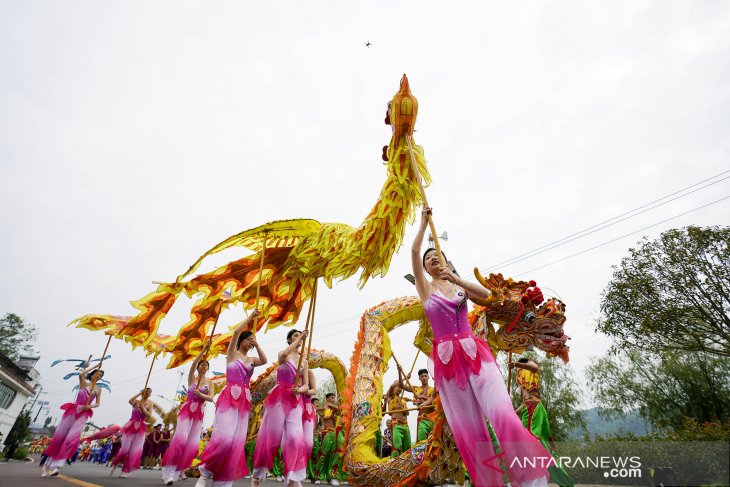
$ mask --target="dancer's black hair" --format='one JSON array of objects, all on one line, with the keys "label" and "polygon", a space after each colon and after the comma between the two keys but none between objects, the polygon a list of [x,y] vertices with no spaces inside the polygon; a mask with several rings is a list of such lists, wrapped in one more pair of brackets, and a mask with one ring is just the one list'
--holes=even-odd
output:
[{"label": "dancer's black hair", "polygon": [[[436,249],[432,247],[431,247],[427,249],[426,249],[422,257],[422,262],[424,269],[426,268],[425,263],[426,256],[429,252],[434,251],[436,251]],[[445,262],[448,262],[448,259],[443,251],[441,251],[441,253],[443,257]]]},{"label": "dancer's black hair", "polygon": [[240,348],[242,341],[252,336],[253,332],[249,330],[246,330],[241,333],[238,338],[236,349]]},{"label": "dancer's black hair", "polygon": [[96,372],[100,372],[102,377],[104,376],[104,371],[100,369],[97,369],[87,373],[86,376],[85,375],[87,381],[90,380],[91,380],[91,376]]},{"label": "dancer's black hair", "polygon": [[287,343],[291,343],[292,339],[290,338],[296,333],[300,333],[302,332],[296,329],[293,329],[288,332],[286,337],[287,341]]}]

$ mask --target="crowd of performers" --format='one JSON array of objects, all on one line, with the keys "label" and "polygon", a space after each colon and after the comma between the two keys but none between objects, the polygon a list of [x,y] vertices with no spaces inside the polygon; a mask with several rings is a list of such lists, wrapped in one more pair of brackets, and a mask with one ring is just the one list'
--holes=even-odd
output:
[{"label": "crowd of performers", "polygon": [[[226,487],[248,475],[254,487],[273,472],[289,486],[298,486],[308,477],[316,482],[337,485],[348,478],[342,467],[344,433],[337,424],[340,407],[333,393],[327,395],[323,404],[319,404],[314,376],[299,355],[308,331],[290,330],[286,347],[278,353],[277,382],[264,401],[265,409],[257,435],[248,435],[251,396],[249,385],[255,367],[267,364],[267,356],[249,329],[260,313],[256,310],[234,330],[227,352],[226,385],[218,397],[212,431],[200,453],[205,403],[214,400],[213,382],[206,377],[208,346],[204,347],[189,369],[187,398],[180,410],[172,439],[157,428],[147,435],[147,423],[152,420],[151,389],[146,388],[130,399],[131,417],[119,432],[121,440],[118,450],[110,454],[111,476],[120,465],[122,478],[140,467],[144,457],[161,460],[163,484],[172,486],[196,460],[200,477],[195,487]],[[568,475],[558,469],[551,470],[524,459],[549,457],[552,448],[547,417],[539,397],[539,373],[537,364],[526,360],[509,364],[518,369],[518,382],[523,398],[522,419],[514,412],[501,372],[486,342],[474,335],[467,319],[468,297],[486,298],[489,290],[461,278],[442,265],[434,248],[421,254],[422,241],[431,211],[426,207],[412,249],[413,273],[418,294],[433,331],[432,373],[427,369],[418,370],[419,386],[413,386],[399,366],[399,378],[384,395],[383,411],[390,415],[385,431],[379,436],[376,448],[380,456],[396,456],[410,449],[412,439],[407,420],[409,400],[418,410],[416,441],[426,440],[435,424],[427,417],[437,394],[472,484],[479,486],[505,485],[504,470],[511,484],[526,487],[546,485],[549,477],[561,485],[573,485]],[[104,375],[97,365],[79,374],[80,386],[75,402],[62,405],[63,417],[46,451],[42,476],[54,476],[78,448],[82,429],[100,403],[100,389],[93,385]],[[494,439],[502,452],[495,455]],[[405,399],[403,392],[412,393],[412,399]],[[435,385],[428,385],[432,375]]]}]

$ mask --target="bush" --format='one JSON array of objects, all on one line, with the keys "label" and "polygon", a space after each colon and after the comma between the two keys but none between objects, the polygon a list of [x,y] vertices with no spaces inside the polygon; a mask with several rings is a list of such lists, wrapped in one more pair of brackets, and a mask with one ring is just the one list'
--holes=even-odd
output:
[{"label": "bush", "polygon": [[28,452],[27,448],[23,447],[19,447],[16,451],[13,457],[13,459],[20,460],[25,460],[28,456]]}]

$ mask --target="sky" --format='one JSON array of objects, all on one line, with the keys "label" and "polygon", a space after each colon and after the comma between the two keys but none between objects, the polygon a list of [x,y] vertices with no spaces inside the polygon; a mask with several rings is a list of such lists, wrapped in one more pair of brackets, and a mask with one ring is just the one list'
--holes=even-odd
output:
[{"label": "sky", "polygon": [[[536,281],[546,295],[560,297],[567,305],[566,333],[571,336],[571,367],[583,387],[585,366],[606,351],[610,341],[594,332],[601,296],[615,266],[642,237],[655,238],[664,230],[690,225],[729,225],[729,196],[730,111],[730,4],[722,1],[484,2],[381,1],[377,2],[123,2],[3,0],[0,9],[0,314],[14,312],[38,327],[38,367],[51,417],[59,417],[58,406],[72,399],[73,382],[61,380],[70,365],[49,366],[54,359],[98,356],[106,340],[102,334],[65,326],[75,318],[90,313],[132,315],[130,303],[156,288],[152,281],[172,281],[204,251],[232,234],[277,219],[309,218],[358,226],[375,202],[385,178],[380,149],[389,142],[390,128],[383,124],[385,106],[405,72],[420,106],[415,141],[423,146],[434,183],[426,190],[438,232],[449,232],[443,248],[463,276],[475,267]],[[382,301],[416,293],[403,276],[410,271],[409,249],[416,227],[411,225],[386,277],[372,280],[360,290],[354,278],[319,292],[314,347],[335,352],[348,366],[362,312]],[[115,340],[104,368],[113,388],[93,417],[96,424],[123,423],[131,413],[127,400],[142,388],[150,362],[141,351]],[[515,263],[510,260],[705,180],[696,191],[595,232]],[[181,375],[160,365],[153,370],[150,382],[156,402],[168,408]],[[414,324],[392,333],[393,350],[401,363],[412,363]],[[190,302],[180,298],[159,331],[172,334],[187,321]],[[271,358],[284,346],[287,328],[278,328],[259,338]],[[246,254],[241,250],[212,258],[201,271]],[[219,326],[232,325],[244,316],[239,307],[223,315]],[[224,371],[224,358],[217,358],[211,368]],[[396,378],[391,367],[385,383]],[[586,392],[585,407],[594,403]]]}]

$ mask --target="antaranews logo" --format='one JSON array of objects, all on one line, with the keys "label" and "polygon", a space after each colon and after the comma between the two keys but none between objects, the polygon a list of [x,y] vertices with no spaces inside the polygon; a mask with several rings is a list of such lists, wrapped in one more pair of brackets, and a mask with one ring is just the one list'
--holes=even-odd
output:
[{"label": "antaranews logo", "polygon": [[535,468],[546,469],[550,467],[564,468],[568,470],[575,469],[597,469],[603,472],[604,478],[641,478],[642,474],[641,469],[641,462],[639,456],[582,456],[574,457],[562,456],[558,457],[546,456],[536,456],[534,457],[514,457],[510,463],[510,468]]}]

